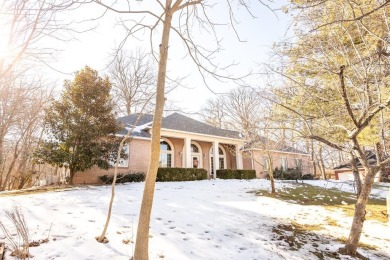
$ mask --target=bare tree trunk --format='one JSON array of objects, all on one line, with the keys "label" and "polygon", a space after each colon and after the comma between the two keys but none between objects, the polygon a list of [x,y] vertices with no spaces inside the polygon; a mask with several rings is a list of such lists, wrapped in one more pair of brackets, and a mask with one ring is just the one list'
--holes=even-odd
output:
[{"label": "bare tree trunk", "polygon": [[355,211],[353,220],[348,239],[345,246],[341,251],[343,253],[354,256],[356,255],[358,245],[360,238],[362,232],[363,224],[365,220],[366,211],[365,210],[374,181],[375,172],[370,169],[365,167],[366,175],[363,187],[355,205]]},{"label": "bare tree trunk", "polygon": [[170,30],[173,14],[169,3],[167,3],[166,8],[165,17],[162,35],[162,40],[160,46],[160,53],[157,83],[157,90],[155,110],[153,121],[152,129],[151,152],[151,156],[146,177],[142,201],[139,218],[134,255],[134,260],[148,260],[149,227],[153,201],[156,177],[159,164],[160,148],[160,143],[162,118],[165,100],[164,91],[165,93],[165,84],[167,65]]},{"label": "bare tree trunk", "polygon": [[311,141],[311,160],[313,168],[313,174],[316,178],[317,175],[317,172],[315,160],[314,144],[314,141],[313,140],[309,140]]},{"label": "bare tree trunk", "polygon": [[321,171],[323,179],[325,180],[327,179],[325,166],[323,158],[323,146],[324,145],[320,144],[319,152],[318,156],[319,158],[319,167]]},{"label": "bare tree trunk", "polygon": [[[121,152],[123,148],[125,140],[126,141],[128,137],[127,135],[125,138],[123,138],[120,144],[117,154],[117,159],[115,165],[114,172],[114,176],[111,187],[111,197],[110,199],[108,212],[106,222],[104,226],[103,230],[100,236],[96,238],[98,242],[103,243],[107,243],[108,239],[106,238],[106,234],[108,227],[110,221],[113,203],[115,195],[115,187],[117,179],[118,168],[118,164],[121,157]],[[129,135],[130,134],[130,130],[128,134]]]},{"label": "bare tree trunk", "polygon": [[389,222],[390,220],[390,187],[389,187],[386,200],[387,204],[387,215]]},{"label": "bare tree trunk", "polygon": [[356,157],[354,156],[352,152],[350,154],[350,160],[351,168],[354,178],[357,189],[357,196],[358,198],[361,193],[362,189],[362,184],[359,171],[357,165],[356,161]]},{"label": "bare tree trunk", "polygon": [[75,173],[73,167],[70,166],[69,169],[69,180],[68,184],[71,185],[73,185],[73,178]]},{"label": "bare tree trunk", "polygon": [[[383,159],[382,152],[382,148],[380,143],[378,143],[375,145],[375,149],[376,159],[377,157],[376,161],[378,166],[380,165],[380,163]],[[378,181],[380,182],[382,181],[383,167],[381,167],[378,174]]]},{"label": "bare tree trunk", "polygon": [[275,184],[273,172],[273,164],[272,157],[269,153],[268,156],[268,171],[270,179],[271,185],[271,194],[275,194],[276,192],[275,188]]}]

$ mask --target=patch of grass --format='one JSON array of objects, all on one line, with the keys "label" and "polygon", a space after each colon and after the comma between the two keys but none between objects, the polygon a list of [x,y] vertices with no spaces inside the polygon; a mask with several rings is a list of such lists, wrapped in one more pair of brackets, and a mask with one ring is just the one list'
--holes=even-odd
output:
[{"label": "patch of grass", "polygon": [[[270,194],[267,190],[258,190],[255,195],[270,197],[302,205],[315,205],[324,207],[332,210],[341,209],[349,216],[353,216],[355,208],[356,196],[350,193],[341,191],[334,188],[328,189],[310,185],[308,184],[294,183],[294,188],[286,188],[278,190],[278,193],[274,195]],[[382,212],[386,212],[386,202],[384,199],[370,198],[366,208],[367,213],[366,215],[366,219],[375,220],[386,223],[387,221],[387,216]]]},{"label": "patch of grass", "polygon": [[[288,245],[288,250],[296,251],[308,244],[312,246],[312,250],[309,252],[314,255],[319,259],[340,259],[338,252],[333,252],[327,249],[319,249],[320,245],[333,243],[329,238],[320,236],[312,231],[323,229],[322,228],[321,225],[303,225],[296,222],[292,222],[291,224],[279,224],[272,229],[273,235],[272,240],[283,241]],[[312,258],[308,256],[308,260]]]},{"label": "patch of grass", "polygon": [[59,185],[61,186],[55,185],[57,186],[48,186],[33,188],[18,190],[16,190],[8,192],[0,192],[0,197],[7,197],[11,196],[24,195],[37,194],[49,192],[54,191],[63,191],[70,190],[74,188],[74,186],[66,185]]},{"label": "patch of grass", "polygon": [[339,226],[339,225],[336,220],[332,219],[331,217],[327,216],[325,220],[328,226]]},{"label": "patch of grass", "polygon": [[[359,241],[358,247],[368,250],[376,250],[379,248],[376,246],[372,245],[360,242]],[[341,242],[345,244],[347,240],[347,238],[345,237],[340,237],[342,238],[337,238],[337,240],[339,240]]]},{"label": "patch of grass", "polygon": [[318,231],[323,229],[322,225],[318,224],[316,225],[300,224],[294,221],[291,224],[294,228],[296,232],[305,232],[314,231]]}]

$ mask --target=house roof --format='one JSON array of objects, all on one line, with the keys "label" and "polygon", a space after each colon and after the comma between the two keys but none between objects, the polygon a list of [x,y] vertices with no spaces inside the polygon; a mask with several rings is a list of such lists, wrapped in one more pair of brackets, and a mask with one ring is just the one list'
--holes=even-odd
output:
[{"label": "house roof", "polygon": [[118,118],[117,121],[118,121],[124,125],[124,127],[118,134],[122,135],[126,135],[130,129],[132,129],[131,136],[136,137],[141,137],[150,138],[150,133],[144,130],[147,126],[147,125],[151,123],[153,119],[153,115],[148,114],[136,113],[134,114]]},{"label": "house roof", "polygon": [[[208,135],[222,137],[233,138],[238,139],[242,139],[242,138],[239,132],[218,128],[196,120],[178,113],[174,113],[162,119],[162,128],[167,129]],[[116,119],[125,125],[125,129],[124,129],[117,134],[126,135],[129,129],[134,128],[131,135],[141,137],[150,137],[150,133],[144,130],[150,128],[153,120],[153,116],[149,114],[142,114],[139,113],[126,116]]]},{"label": "house roof", "polygon": [[228,130],[215,127],[180,114],[178,113],[174,113],[162,119],[162,128],[181,131],[209,135],[213,136],[233,138],[238,139],[242,139],[241,134],[237,131]]},{"label": "house roof", "polygon": [[[376,155],[373,151],[366,151],[366,158],[368,161],[370,165],[372,165],[376,164],[377,160]],[[340,165],[333,168],[333,170],[341,169],[345,168],[350,169],[352,168],[350,162],[346,163],[344,163]],[[356,162],[358,168],[360,168],[363,166],[358,158],[355,158],[355,162]]]}]

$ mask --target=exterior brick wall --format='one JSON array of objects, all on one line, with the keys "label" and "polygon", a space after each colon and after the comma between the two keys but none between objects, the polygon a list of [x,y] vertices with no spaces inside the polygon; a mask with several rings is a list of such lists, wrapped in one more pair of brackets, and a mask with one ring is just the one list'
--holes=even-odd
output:
[{"label": "exterior brick wall", "polygon": [[[150,140],[142,139],[133,139],[129,145],[129,152],[128,167],[122,167],[118,168],[118,173],[141,172],[146,173],[148,167],[150,156]],[[100,182],[99,177],[105,175],[113,175],[114,169],[105,170],[94,167],[84,172],[76,173],[73,180],[75,184],[99,184]],[[253,153],[253,160],[250,152],[243,152],[243,169],[252,169],[252,165],[253,165],[257,178],[265,178],[267,173],[262,164],[263,152],[255,150]],[[308,155],[300,154],[293,154],[277,152],[273,152],[273,168],[281,168],[281,158],[282,156],[287,158],[288,167],[295,167],[295,158],[302,159],[303,173],[311,173],[309,166],[310,164],[310,159]],[[179,138],[170,138],[163,138],[168,140],[172,143],[174,151],[173,167],[183,167],[184,144],[184,140]],[[210,151],[212,147],[212,143],[208,142],[193,140],[198,143],[201,148],[201,152],[202,168],[206,169],[209,173],[210,169]],[[235,147],[223,144],[221,144],[224,148],[226,155],[226,169],[236,169],[236,164]]]},{"label": "exterior brick wall", "polygon": [[[141,172],[146,173],[148,166],[150,155],[150,140],[137,139],[133,139],[130,144],[128,163],[128,167],[118,167],[118,173]],[[76,173],[73,180],[74,184],[101,184],[99,177],[105,175],[114,175],[114,169],[112,168],[108,170],[101,169],[95,166],[90,169],[84,172],[80,172]]]},{"label": "exterior brick wall", "polygon": [[[302,172],[303,174],[312,173],[310,166],[310,157],[309,155],[301,154],[297,154],[278,152],[272,152],[273,164],[273,169],[277,168],[275,167],[281,168],[281,157],[286,157],[287,161],[287,166],[288,168],[292,168],[296,167],[294,158],[295,159],[302,159]],[[266,169],[264,169],[262,164],[263,162],[263,156],[265,156],[264,152],[258,150],[254,150],[253,153],[253,163],[257,178],[266,178],[268,173]],[[249,152],[247,156],[247,157],[250,156]]]}]

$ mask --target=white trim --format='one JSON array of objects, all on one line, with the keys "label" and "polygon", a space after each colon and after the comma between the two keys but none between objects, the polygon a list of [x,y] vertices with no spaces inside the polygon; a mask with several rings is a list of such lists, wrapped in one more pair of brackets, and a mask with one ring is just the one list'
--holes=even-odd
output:
[{"label": "white trim", "polygon": [[[306,156],[310,157],[310,155],[306,153],[300,153],[288,152],[276,150],[269,150],[269,152],[275,152],[277,153],[292,154]],[[252,149],[246,149],[243,151],[254,151],[252,150],[259,151],[263,151],[268,149],[250,148]]]},{"label": "white trim", "polygon": [[161,148],[160,151],[160,155],[161,157],[161,153],[170,154],[171,154],[171,164],[170,168],[176,167],[173,165],[175,165],[174,160],[174,152],[175,150],[172,142],[167,138],[162,137],[160,140],[160,145],[161,143],[161,142],[165,141],[166,142],[170,145],[171,149],[170,151],[161,151]]},{"label": "white trim", "polygon": [[[220,155],[218,150],[218,152],[217,152],[219,156],[218,157],[218,161],[217,159],[218,165],[217,169],[221,169],[219,167],[219,158],[223,158],[224,160],[224,169],[227,169],[227,165],[226,152],[224,147],[220,144],[218,144],[218,148],[222,148],[221,149],[223,153],[223,155]],[[210,173],[211,171],[211,157],[214,157],[214,150],[212,154],[211,150],[213,149],[213,146],[211,146],[209,153]],[[215,169],[215,166],[214,167]]]},{"label": "white trim", "polygon": [[[130,136],[129,138],[130,140],[133,139],[138,139],[147,140],[151,140],[151,138],[147,137]],[[116,134],[113,136],[120,137],[124,137],[127,135]]]},{"label": "white trim", "polygon": [[[199,163],[198,168],[203,168],[203,151],[201,146],[197,141],[191,140],[191,144],[193,144],[197,146],[199,150],[199,152],[197,153],[192,153],[192,148],[191,151],[191,157],[194,156],[198,156],[199,158]],[[185,164],[185,158],[186,154],[185,147],[185,143],[183,144],[182,153],[182,167],[186,167]]]},{"label": "white trim", "polygon": [[[183,134],[187,134],[183,136],[188,136],[189,134],[191,138],[192,139],[196,139],[202,141],[206,141],[210,142],[217,139],[222,140],[226,140],[235,141],[237,142],[230,142],[230,144],[240,144],[245,142],[246,140],[236,138],[232,138],[219,136],[203,134],[191,132],[176,130],[161,128],[161,136],[169,136],[169,133],[169,132]],[[179,135],[172,135],[171,137],[182,138],[184,137]],[[205,138],[193,138],[193,136],[194,136],[207,137]],[[226,141],[221,141],[222,143],[226,143]],[[164,131],[168,133],[163,133]]]},{"label": "white trim", "polygon": [[198,168],[203,168],[203,151],[201,145],[196,141],[191,141],[191,144],[193,144],[198,147],[199,151],[198,153],[193,153],[191,148],[191,157],[196,156],[200,157],[199,158],[199,163]]}]

